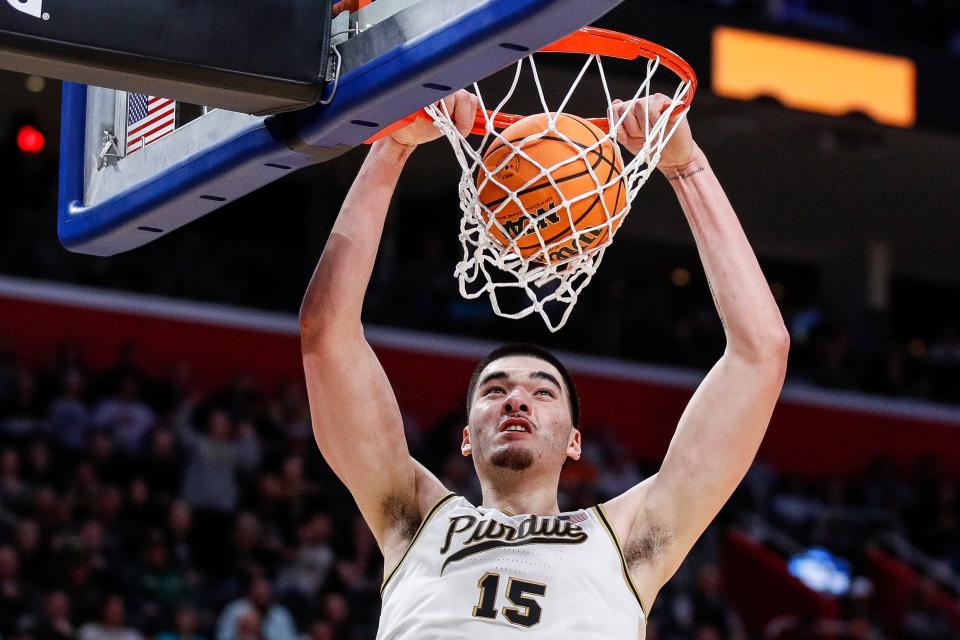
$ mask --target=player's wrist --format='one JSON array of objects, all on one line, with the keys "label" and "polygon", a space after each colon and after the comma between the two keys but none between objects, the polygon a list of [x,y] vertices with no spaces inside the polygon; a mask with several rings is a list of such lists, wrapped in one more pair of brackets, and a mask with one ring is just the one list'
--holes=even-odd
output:
[{"label": "player's wrist", "polygon": [[417,144],[409,144],[398,141],[391,136],[388,136],[374,143],[373,148],[387,155],[400,161],[405,161],[415,151],[418,146]]},{"label": "player's wrist", "polygon": [[688,178],[702,172],[707,167],[707,160],[705,155],[697,145],[693,142],[693,147],[688,159],[678,163],[667,164],[659,163],[657,169],[671,182]]}]

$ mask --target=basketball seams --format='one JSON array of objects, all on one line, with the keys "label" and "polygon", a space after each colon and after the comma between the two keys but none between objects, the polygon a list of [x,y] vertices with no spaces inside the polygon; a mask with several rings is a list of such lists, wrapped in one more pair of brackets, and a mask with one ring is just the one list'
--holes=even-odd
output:
[{"label": "basketball seams", "polygon": [[[569,138],[556,138],[547,134],[547,129],[540,134],[527,134],[513,138],[504,138],[500,135],[484,153],[482,157],[487,158],[505,146],[505,142],[509,143],[513,152],[526,155],[527,150],[534,147],[542,141],[552,141],[561,142],[578,146],[584,150],[592,148],[597,145],[585,145]],[[578,124],[593,136],[595,142],[599,144],[600,140],[593,129],[595,125],[577,115],[561,113],[558,117],[563,116]],[[515,144],[537,135],[541,136],[531,140],[530,146],[519,147]],[[602,156],[596,149],[587,153],[597,153]],[[557,130],[561,135],[565,135],[561,131]],[[534,118],[539,116],[530,116]]]},{"label": "basketball seams", "polygon": [[[606,241],[611,232],[610,224],[611,216],[610,211],[605,207],[604,213],[607,217],[606,224],[602,234],[591,241],[591,246],[595,245],[599,245]],[[594,201],[585,213],[573,222],[573,229],[578,230],[577,225],[602,198],[606,202],[605,195],[608,187],[602,185],[602,191],[597,193]],[[613,174],[617,157],[616,143],[611,140],[611,149],[613,157],[609,163],[609,170],[603,185],[608,185]],[[622,210],[619,205],[624,183],[621,175],[617,181],[617,190],[614,200],[615,209],[614,216]],[[571,242],[579,242],[578,235],[575,231]],[[596,140],[599,141],[592,129],[588,129],[593,133]],[[579,117],[574,116],[578,121],[583,122]],[[622,173],[622,166],[618,171]],[[551,240],[555,239],[560,236],[556,236]]]},{"label": "basketball seams", "polygon": [[[597,163],[589,167],[595,170],[602,162],[609,165],[608,179],[602,184],[607,184],[612,173],[615,168],[616,152],[613,148],[611,158],[606,158],[601,140],[593,129],[595,125],[577,116],[568,114],[562,114],[578,124],[594,138],[594,144],[588,145],[567,138],[561,138],[545,135],[533,140],[533,144],[520,147],[513,147],[510,152],[521,153],[523,158],[530,162],[528,150],[542,141],[550,141],[573,145],[587,151],[587,155],[595,153],[598,157]],[[558,185],[590,174],[589,169],[560,178],[556,178],[551,182],[546,176],[544,181],[538,181],[520,191],[514,192],[517,197],[527,196],[548,186]],[[506,191],[493,176],[494,172],[487,167],[487,173],[491,176],[481,190],[485,189],[490,186]],[[502,197],[483,204],[492,211],[511,197],[508,194]],[[485,153],[483,157],[487,158],[504,148],[504,144],[494,143]],[[512,145],[517,142],[521,142],[532,136],[530,134],[506,140]],[[544,167],[538,174],[543,175],[544,171],[550,172],[553,167]],[[561,166],[571,161],[566,160],[557,164]],[[611,145],[617,144],[611,140]]]},{"label": "basketball seams", "polygon": [[[603,152],[604,148],[601,144],[599,147],[600,151],[598,155],[605,160],[608,165],[608,173],[605,180],[601,184],[602,191],[596,193],[592,202],[575,220],[571,220],[571,226],[569,230],[573,232],[570,243],[579,242],[577,225],[592,212],[606,192],[604,185],[608,184],[615,170],[616,152],[612,145],[616,143],[611,140],[611,159],[607,160]],[[551,244],[567,233],[569,229],[564,229],[548,239],[544,239],[542,245],[538,241],[535,246],[540,246],[544,249],[549,249]],[[596,143],[602,142],[593,129],[586,125],[585,121],[577,116],[570,116],[593,136]],[[619,182],[615,203],[618,203],[622,182],[622,178]],[[593,240],[592,245],[602,241],[598,239]],[[609,227],[603,233],[609,233]],[[583,172],[582,176],[590,172]],[[592,176],[596,181],[596,175]],[[608,215],[609,222],[609,212],[605,211]],[[592,168],[596,169],[596,165]],[[602,236],[604,240],[606,236]]]},{"label": "basketball seams", "polygon": [[[575,246],[577,254],[596,248],[612,235],[611,219],[623,210],[624,180],[618,174],[623,172],[615,141],[590,122],[576,116],[564,114],[551,131],[540,114],[525,123],[526,135],[501,136],[487,149],[476,182],[486,228],[501,246],[529,260],[549,263],[557,251],[569,252]],[[544,204],[548,205],[550,218],[531,215],[530,210]],[[553,187],[553,194],[546,196],[547,202],[530,197],[548,186]],[[508,199],[514,202],[506,215],[493,209],[503,206]],[[576,172],[562,177],[556,176],[567,166],[573,166]],[[598,235],[586,240],[580,239],[588,228]],[[513,173],[497,179],[496,174],[512,167]],[[591,220],[599,216],[598,205],[603,207],[604,221]],[[484,201],[484,195],[504,194],[492,201]],[[533,183],[517,191],[524,183],[525,173]],[[560,206],[549,206],[556,196],[563,202]],[[496,154],[505,154],[498,162],[490,162]],[[585,219],[590,221],[585,230],[578,229]],[[590,187],[583,183],[588,175],[593,183]],[[549,146],[537,153],[541,142]],[[583,160],[583,168],[577,171],[578,160]],[[575,254],[559,256],[562,261]],[[535,168],[539,171],[533,176],[530,168]],[[538,133],[536,126],[544,127]],[[612,182],[617,182],[615,191]]]},{"label": "basketball seams", "polygon": [[[562,184],[571,180],[589,175],[589,170],[585,170],[578,173],[568,175],[561,178],[555,178],[552,182],[543,175],[543,171],[538,172],[540,176],[543,176],[544,180],[537,182],[530,186],[514,193],[519,197],[529,195],[537,191],[547,187]],[[590,167],[595,170],[603,162],[609,164],[612,170],[614,166],[611,161],[606,159],[606,156],[596,151],[591,151],[588,153],[593,153],[599,156],[596,163]],[[502,203],[510,198],[509,194],[501,198],[485,203],[491,211]],[[484,189],[491,185],[504,191],[502,186],[493,178],[493,183],[484,185]],[[566,143],[566,140],[554,138],[549,138],[549,140]],[[589,147],[573,142],[582,149],[586,149]]]}]

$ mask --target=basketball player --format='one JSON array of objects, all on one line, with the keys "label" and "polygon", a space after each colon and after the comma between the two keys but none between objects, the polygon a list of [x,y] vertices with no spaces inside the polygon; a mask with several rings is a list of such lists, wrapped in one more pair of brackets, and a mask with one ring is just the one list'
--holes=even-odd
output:
[{"label": "basketball player", "polygon": [[[326,461],[351,492],[385,556],[385,580],[378,638],[404,640],[536,637],[585,640],[644,638],[647,614],[658,593],[747,472],[768,425],[785,373],[789,337],[767,284],[735,214],[684,121],[662,154],[659,168],[674,189],[693,233],[726,335],[726,349],[693,396],[681,418],[659,472],[605,504],[561,515],[556,495],[563,462],[580,458],[579,403],[571,378],[557,358],[535,347],[509,346],[494,352],[479,364],[468,386],[468,424],[463,428],[462,454],[472,457],[483,490],[481,506],[449,493],[436,477],[409,455],[397,403],[388,379],[363,335],[361,308],[391,196],[406,160],[418,145],[440,136],[433,124],[420,120],[372,146],[341,210],[305,296],[300,316],[303,357],[316,440]],[[646,101],[613,104],[616,117],[629,110],[619,142],[634,153],[641,147],[646,112],[661,114],[670,100],[658,95]],[[460,132],[466,132],[474,120],[478,102],[461,91],[447,99]],[[431,394],[430,379],[422,380],[422,393]],[[608,401],[630,404],[630,398],[610,397]]]}]

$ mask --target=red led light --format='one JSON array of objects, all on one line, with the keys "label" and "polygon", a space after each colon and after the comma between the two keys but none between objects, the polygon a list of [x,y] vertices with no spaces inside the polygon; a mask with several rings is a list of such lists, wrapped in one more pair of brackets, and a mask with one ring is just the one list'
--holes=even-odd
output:
[{"label": "red led light", "polygon": [[20,127],[17,134],[17,146],[22,153],[33,154],[41,152],[45,145],[45,136],[37,129],[31,125],[25,125]]}]

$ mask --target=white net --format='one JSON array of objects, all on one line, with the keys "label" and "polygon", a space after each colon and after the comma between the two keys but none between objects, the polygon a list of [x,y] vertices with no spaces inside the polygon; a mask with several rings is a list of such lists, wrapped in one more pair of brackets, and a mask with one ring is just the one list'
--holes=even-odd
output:
[{"label": "white net", "polygon": [[[455,271],[462,296],[471,300],[487,294],[495,314],[507,318],[522,318],[537,312],[552,332],[564,326],[581,292],[589,284],[633,200],[659,161],[660,154],[683,118],[669,119],[674,109],[681,109],[692,83],[683,80],[672,94],[670,106],[659,117],[646,122],[644,142],[637,154],[625,165],[616,139],[630,110],[614,119],[613,103],[600,55],[588,55],[569,91],[554,110],[548,106],[533,55],[518,61],[511,86],[495,108],[488,111],[478,84],[472,85],[486,122],[485,133],[475,147],[457,130],[443,101],[426,109],[452,145],[463,173],[458,188],[463,215],[459,231],[463,253]],[[571,138],[567,105],[584,78],[590,73],[598,73],[606,103],[608,133],[581,123],[581,127],[595,131],[590,144]],[[525,76],[530,74],[542,107],[537,130],[520,138],[509,139],[493,125]],[[628,102],[648,99],[660,58],[647,59],[645,79]],[[542,139],[567,148],[547,166],[535,150]]]}]

